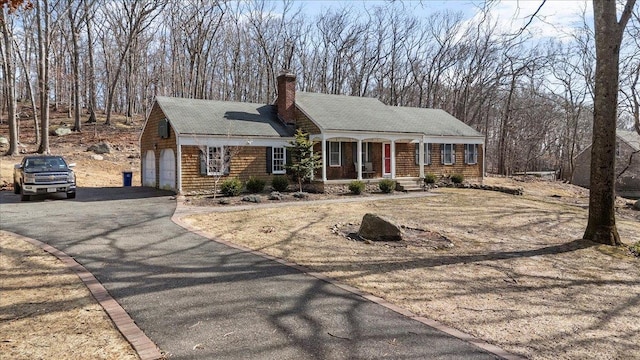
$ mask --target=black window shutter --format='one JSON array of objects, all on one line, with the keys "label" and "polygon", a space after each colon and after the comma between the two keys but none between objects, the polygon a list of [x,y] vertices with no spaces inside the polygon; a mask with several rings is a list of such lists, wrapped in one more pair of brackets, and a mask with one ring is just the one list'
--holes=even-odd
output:
[{"label": "black window shutter", "polygon": [[272,147],[266,147],[266,170],[267,174],[271,174],[272,172],[272,156],[273,154]]},{"label": "black window shutter", "polygon": [[285,153],[285,157],[286,165],[291,165],[293,164],[292,153],[289,149],[285,147],[284,149]]},{"label": "black window shutter", "polygon": [[341,166],[345,166],[346,162],[346,154],[345,150],[346,146],[345,147],[346,143],[344,142],[340,142],[341,150]]},{"label": "black window shutter", "polygon": [[358,157],[357,150],[357,142],[353,142],[351,143],[352,149],[352,157],[354,165],[356,162],[357,164],[357,155]]},{"label": "black window shutter", "polygon": [[232,162],[231,155],[231,149],[227,147],[222,147],[221,150],[222,150],[224,155],[223,160],[223,173],[225,176],[230,174],[231,160]]},{"label": "black window shutter", "polygon": [[203,150],[201,150],[199,151],[200,169],[200,175],[204,175],[206,176],[208,171],[207,166],[206,155]]},{"label": "black window shutter", "polygon": [[420,143],[416,143],[415,146],[415,164],[418,165],[419,165],[419,156],[420,154],[419,149]]}]

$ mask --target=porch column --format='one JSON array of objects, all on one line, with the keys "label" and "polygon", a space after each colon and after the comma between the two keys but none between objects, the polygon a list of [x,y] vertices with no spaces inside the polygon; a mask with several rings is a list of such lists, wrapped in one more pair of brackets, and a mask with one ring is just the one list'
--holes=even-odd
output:
[{"label": "porch column", "polygon": [[392,179],[396,179],[396,161],[395,144],[395,140],[392,140],[391,143],[391,177]]},{"label": "porch column", "polygon": [[362,141],[360,138],[357,143],[357,166],[356,164],[357,172],[357,178],[358,180],[362,180]]},{"label": "porch column", "polygon": [[327,181],[327,170],[326,163],[327,163],[326,159],[327,155],[327,151],[326,140],[324,135],[323,133],[322,140],[322,147],[321,145],[322,151],[322,181],[325,182]]},{"label": "porch column", "polygon": [[422,179],[423,178],[425,177],[424,166],[424,158],[425,152],[424,141],[422,138],[419,143],[419,175]]}]

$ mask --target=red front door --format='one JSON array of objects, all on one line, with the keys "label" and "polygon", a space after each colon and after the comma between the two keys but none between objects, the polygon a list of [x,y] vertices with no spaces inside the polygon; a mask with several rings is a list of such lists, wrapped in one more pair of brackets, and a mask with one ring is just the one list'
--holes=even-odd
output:
[{"label": "red front door", "polygon": [[383,156],[384,168],[384,175],[387,175],[391,173],[391,148],[390,144],[384,144],[384,152]]}]

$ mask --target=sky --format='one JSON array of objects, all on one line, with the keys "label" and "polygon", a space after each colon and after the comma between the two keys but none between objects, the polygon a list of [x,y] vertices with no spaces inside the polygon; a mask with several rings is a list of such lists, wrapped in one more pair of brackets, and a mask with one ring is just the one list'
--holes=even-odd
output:
[{"label": "sky", "polygon": [[[582,13],[586,8],[587,14],[587,24],[592,27],[593,21],[591,1],[583,0],[546,0],[537,16],[527,28],[531,33],[533,37],[562,39],[571,33],[571,29],[582,26]],[[519,31],[528,21],[542,3],[542,0],[502,0],[494,3],[491,9],[492,18],[497,18],[501,28],[514,33]],[[396,0],[397,4],[406,8],[418,17],[425,17],[434,12],[447,10],[462,13],[463,17],[469,21],[478,16],[479,10],[483,5],[485,1],[471,0],[430,0],[414,1],[406,0],[402,1]],[[389,3],[385,1],[363,0],[299,0],[295,2],[301,6],[304,12],[310,15],[314,15],[328,8],[340,8],[348,4],[356,8],[372,7]]]}]

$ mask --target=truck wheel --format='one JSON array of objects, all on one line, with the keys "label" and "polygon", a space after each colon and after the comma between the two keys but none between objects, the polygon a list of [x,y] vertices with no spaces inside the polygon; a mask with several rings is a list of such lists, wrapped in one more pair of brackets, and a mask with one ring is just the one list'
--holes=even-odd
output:
[{"label": "truck wheel", "polygon": [[67,193],[67,199],[72,199],[76,198],[76,193],[74,192],[72,193]]},{"label": "truck wheel", "polygon": [[20,194],[20,188],[19,184],[14,182],[14,194]]}]

